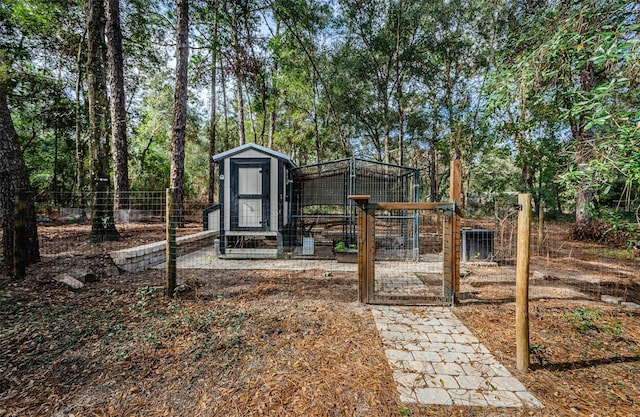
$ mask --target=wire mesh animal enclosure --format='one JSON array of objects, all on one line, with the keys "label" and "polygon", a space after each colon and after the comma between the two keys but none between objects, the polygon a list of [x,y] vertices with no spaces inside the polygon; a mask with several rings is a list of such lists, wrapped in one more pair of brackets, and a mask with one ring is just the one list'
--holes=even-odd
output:
[{"label": "wire mesh animal enclosure", "polygon": [[[295,255],[312,255],[307,248],[306,252],[304,242],[313,242],[313,255],[317,257],[332,257],[333,247],[340,242],[349,245],[356,243],[356,205],[348,199],[348,195],[369,195],[372,202],[417,202],[419,187],[419,170],[408,167],[388,164],[356,158],[349,158],[340,160],[299,167],[293,170],[293,188],[292,221],[285,234],[288,248]],[[414,239],[417,225],[416,215],[405,212],[388,214],[386,219],[387,235],[381,245],[387,249],[386,256],[396,256],[403,259],[413,253]]]}]

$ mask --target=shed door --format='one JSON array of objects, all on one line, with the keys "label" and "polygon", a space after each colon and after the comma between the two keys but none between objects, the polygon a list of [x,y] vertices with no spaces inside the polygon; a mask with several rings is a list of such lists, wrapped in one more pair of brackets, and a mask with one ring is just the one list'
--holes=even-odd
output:
[{"label": "shed door", "polygon": [[268,230],[270,215],[270,159],[231,160],[231,230]]}]

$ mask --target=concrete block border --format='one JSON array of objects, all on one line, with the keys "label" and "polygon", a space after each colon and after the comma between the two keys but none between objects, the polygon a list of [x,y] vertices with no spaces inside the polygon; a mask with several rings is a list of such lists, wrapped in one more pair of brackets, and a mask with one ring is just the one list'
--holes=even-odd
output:
[{"label": "concrete block border", "polygon": [[[140,272],[149,269],[158,264],[166,262],[166,240],[161,241],[126,249],[110,252],[110,255],[116,265],[121,269],[130,272]],[[197,233],[176,238],[177,252],[177,257],[214,244],[214,240],[218,238],[218,231],[204,231]]]}]

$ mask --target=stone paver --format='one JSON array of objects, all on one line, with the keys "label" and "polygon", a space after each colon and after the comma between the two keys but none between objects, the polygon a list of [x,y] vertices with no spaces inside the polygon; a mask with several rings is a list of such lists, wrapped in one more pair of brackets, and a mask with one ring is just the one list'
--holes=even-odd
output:
[{"label": "stone paver", "polygon": [[532,395],[526,391],[526,387],[489,353],[488,349],[459,321],[448,307],[415,307],[373,306],[372,312],[400,393],[401,401],[409,403],[448,405],[539,408],[544,406]]}]

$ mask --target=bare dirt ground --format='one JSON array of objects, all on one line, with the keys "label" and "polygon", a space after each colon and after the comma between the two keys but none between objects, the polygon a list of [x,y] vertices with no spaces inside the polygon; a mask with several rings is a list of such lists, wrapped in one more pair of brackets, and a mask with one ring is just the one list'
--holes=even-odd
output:
[{"label": "bare dirt ground", "polygon": [[[27,279],[19,282],[3,281],[0,296],[0,416],[68,416],[159,415],[182,416],[536,416],[640,416],[640,311],[577,297],[539,297],[530,303],[532,370],[519,378],[546,407],[540,410],[451,407],[420,407],[400,402],[369,308],[357,303],[356,274],[321,271],[243,271],[179,270],[180,295],[170,301],[163,297],[163,270],[154,270],[136,274],[118,272],[104,253],[123,244],[86,245],[84,226],[45,229],[42,234],[59,246],[59,256],[46,255],[42,263],[30,268]],[[515,374],[515,307],[510,297],[499,297],[502,284],[469,284],[477,297],[453,310],[503,364]],[[99,279],[74,292],[53,279],[60,273],[80,274],[89,270]],[[161,228],[132,228],[124,237],[139,244],[162,239]],[[596,260],[570,253],[578,273]],[[552,277],[562,275],[547,264],[544,272],[551,286],[559,284]],[[615,268],[620,257],[614,256],[609,264]],[[583,250],[587,256],[593,245],[585,245]],[[559,257],[558,264],[570,262]]]}]

